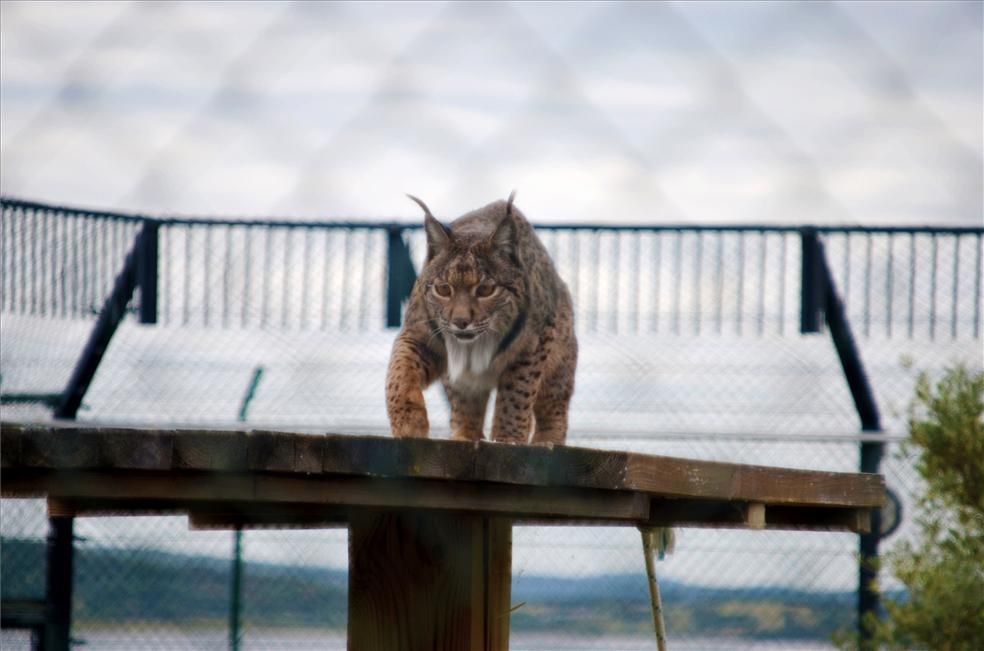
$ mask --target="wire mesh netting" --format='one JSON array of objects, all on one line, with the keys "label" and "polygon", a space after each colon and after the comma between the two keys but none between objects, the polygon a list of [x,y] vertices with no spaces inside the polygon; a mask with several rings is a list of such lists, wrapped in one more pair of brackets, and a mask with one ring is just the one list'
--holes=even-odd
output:
[{"label": "wire mesh netting", "polygon": [[[270,222],[254,223],[185,221],[156,222],[154,328],[125,318],[82,405],[88,419],[121,422],[219,424],[235,422],[256,368],[264,372],[249,405],[250,422],[265,425],[388,429],[380,404],[385,364],[393,334],[385,328],[394,291],[394,225]],[[836,357],[824,336],[801,337],[801,231],[781,228],[650,228],[562,227],[544,226],[542,236],[575,298],[578,334],[584,344],[572,417],[577,430],[647,429],[655,412],[663,430],[738,432],[853,432],[857,422]],[[980,229],[838,229],[821,231],[835,289],[845,305],[889,430],[899,432],[913,377],[906,365],[929,368],[960,358],[978,360],[981,325],[982,236]],[[97,216],[6,201],[4,211],[5,329],[4,393],[40,397],[61,392],[130,249],[143,222],[135,218]],[[423,261],[424,245],[419,227],[400,227],[395,237],[417,269]],[[430,403],[442,423],[446,406],[435,389]],[[138,314],[143,290],[138,283],[129,311]],[[47,227],[63,236],[49,241],[34,236]],[[49,225],[60,214],[75,230]]]},{"label": "wire mesh netting", "polygon": [[[615,229],[544,227],[541,235],[575,295],[581,353],[569,444],[705,459],[843,471],[858,469],[858,417],[835,352],[826,334],[801,334],[801,231],[790,229]],[[387,433],[381,387],[394,330],[386,328],[394,250],[388,225],[205,222],[181,220],[158,225],[156,324],[139,324],[143,288],[139,286],[84,399],[81,421],[157,425],[265,426],[320,431]],[[838,230],[822,232],[826,256],[858,340],[886,430],[877,440],[896,441],[904,434],[906,411],[917,369],[935,370],[955,361],[980,364],[981,231],[977,230]],[[763,644],[825,644],[832,632],[853,625],[857,583],[857,538],[853,534],[687,530],[679,532],[677,552],[660,565],[671,639],[684,648],[719,648]],[[228,645],[232,541],[228,532],[189,531],[183,518],[80,518],[73,635],[95,648],[218,648]],[[29,397],[60,392],[144,225],[137,217],[87,215],[4,201],[3,395]],[[513,648],[649,648],[646,578],[637,531],[614,528],[518,527],[514,546]],[[347,544],[345,531],[245,531],[240,637],[245,648],[318,647],[344,644]],[[40,598],[43,593],[43,503],[4,499],[4,599]],[[910,463],[890,454],[881,467],[908,516],[917,482]],[[446,436],[447,407],[438,390],[427,393],[437,436]],[[397,231],[418,269],[425,249],[418,227]],[[4,405],[5,419],[46,415],[36,402]],[[43,227],[65,235],[33,243]],[[911,535],[908,518],[892,541]],[[898,589],[889,576],[882,588]],[[55,215],[73,225],[61,229]]]},{"label": "wire mesh netting", "polygon": [[[980,3],[333,3],[40,3],[0,2],[1,192],[68,205],[103,206],[119,214],[4,200],[0,227],[0,392],[4,419],[46,419],[59,404],[95,325],[128,272],[135,289],[76,416],[86,423],[262,427],[386,434],[382,381],[404,290],[425,255],[424,236],[402,192],[422,195],[443,219],[519,187],[518,205],[535,224],[575,297],[581,352],[569,443],[709,459],[835,470],[858,469],[859,420],[829,333],[802,334],[803,230],[790,224],[814,224],[872,385],[889,449],[881,468],[903,502],[905,521],[887,545],[911,534],[912,465],[896,455],[916,372],[959,362],[982,366],[982,7]],[[679,530],[677,552],[661,564],[672,648],[824,648],[833,629],[852,625],[857,591],[856,537],[848,534],[688,530]],[[89,648],[227,648],[232,534],[189,530],[184,518],[79,518],[73,636]],[[639,534],[619,528],[516,528],[512,649],[651,648]],[[244,531],[243,648],[344,648],[345,540],[344,531]],[[44,503],[2,500],[2,599],[35,600],[43,596]],[[155,225],[154,285],[145,284],[147,267],[125,265],[149,224]],[[426,393],[436,437],[447,435],[447,404],[438,389]],[[23,632],[3,629],[2,648],[27,648]],[[145,217],[201,213],[254,216],[244,219]],[[829,224],[906,224],[905,228],[836,227]],[[254,218],[266,214],[299,215],[295,221]]]}]

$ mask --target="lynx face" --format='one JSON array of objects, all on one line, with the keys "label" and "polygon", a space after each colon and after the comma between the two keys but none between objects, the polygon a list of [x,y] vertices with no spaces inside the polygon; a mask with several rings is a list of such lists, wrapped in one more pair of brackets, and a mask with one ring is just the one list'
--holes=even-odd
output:
[{"label": "lynx face", "polygon": [[494,387],[494,378],[487,373],[500,344],[514,325],[520,312],[524,291],[512,247],[505,241],[513,235],[511,226],[502,226],[491,233],[456,234],[431,218],[425,222],[428,238],[428,260],[421,279],[425,284],[424,299],[428,315],[444,342],[447,352],[447,371],[450,383],[468,389],[490,389]]},{"label": "lynx face", "polygon": [[432,276],[426,283],[426,301],[428,312],[438,325],[445,339],[464,344],[474,343],[478,339],[485,336],[494,337],[503,335],[514,320],[518,310],[517,295],[520,290],[514,284],[515,274],[493,257],[488,257],[486,251],[471,249],[457,249],[431,262]]}]

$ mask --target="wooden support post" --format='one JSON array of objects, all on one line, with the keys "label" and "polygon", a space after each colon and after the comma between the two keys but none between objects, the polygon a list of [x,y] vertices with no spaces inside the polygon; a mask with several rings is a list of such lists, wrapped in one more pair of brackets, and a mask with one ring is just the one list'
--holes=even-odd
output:
[{"label": "wooden support post", "polygon": [[754,529],[764,529],[766,525],[766,508],[764,504],[760,503],[749,503],[745,510],[746,523],[749,528]]},{"label": "wooden support post", "polygon": [[501,518],[418,511],[386,511],[358,514],[351,519],[349,542],[349,587],[348,650],[385,649],[395,651],[504,651],[508,650],[511,576],[511,522]]}]

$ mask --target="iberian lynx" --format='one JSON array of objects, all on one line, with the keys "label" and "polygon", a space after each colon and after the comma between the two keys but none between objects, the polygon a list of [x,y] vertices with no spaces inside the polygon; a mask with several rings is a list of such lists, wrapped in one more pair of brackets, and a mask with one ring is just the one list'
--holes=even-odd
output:
[{"label": "iberian lynx", "polygon": [[392,349],[386,384],[387,409],[394,437],[426,437],[430,429],[422,390],[440,377],[450,401],[452,438],[476,441],[482,438],[486,408],[492,389],[497,389],[491,439],[506,442],[528,442],[535,423],[533,443],[563,443],[567,433],[568,407],[573,390],[577,353],[571,295],[527,219],[514,207],[512,194],[507,201],[498,201],[460,217],[448,226],[436,220],[423,202],[410,196],[424,210],[427,241],[427,260],[411,292],[403,326]]}]

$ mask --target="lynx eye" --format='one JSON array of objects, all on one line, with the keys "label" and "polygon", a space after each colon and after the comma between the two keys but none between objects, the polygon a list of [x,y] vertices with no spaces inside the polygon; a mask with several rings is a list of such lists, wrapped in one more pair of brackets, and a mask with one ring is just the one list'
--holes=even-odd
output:
[{"label": "lynx eye", "polygon": [[480,298],[486,298],[491,296],[495,293],[496,289],[496,285],[489,283],[485,283],[477,286],[474,291],[476,296]]},{"label": "lynx eye", "polygon": [[446,283],[435,283],[433,286],[433,290],[437,296],[444,298],[450,297],[452,293],[452,289],[450,285]]}]

